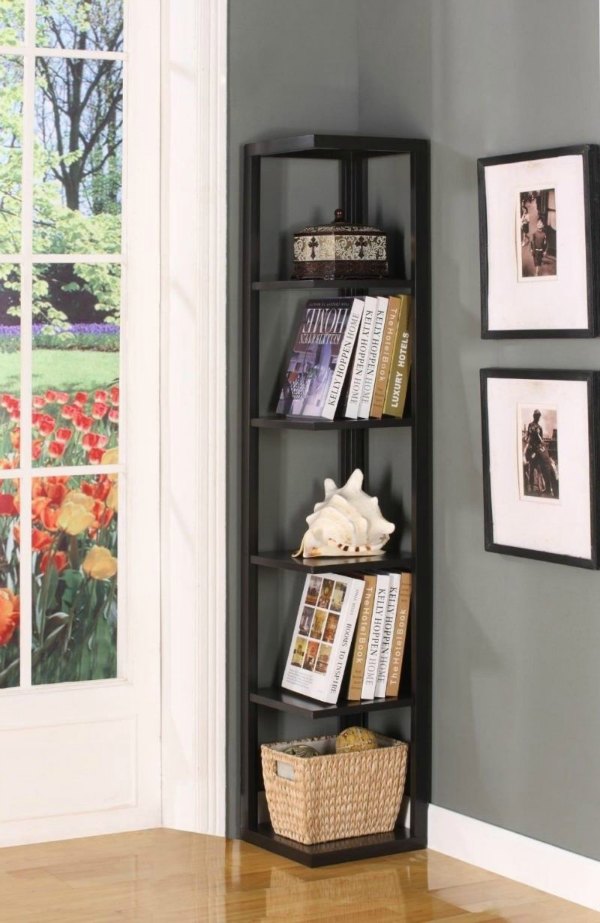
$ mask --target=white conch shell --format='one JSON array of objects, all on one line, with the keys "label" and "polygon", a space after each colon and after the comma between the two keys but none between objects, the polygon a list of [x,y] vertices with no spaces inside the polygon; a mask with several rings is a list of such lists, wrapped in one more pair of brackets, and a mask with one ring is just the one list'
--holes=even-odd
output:
[{"label": "white conch shell", "polygon": [[299,550],[295,553],[294,557],[373,555],[381,552],[395,526],[383,518],[376,497],[371,497],[362,490],[364,477],[361,469],[356,469],[343,487],[338,488],[332,479],[324,480],[325,499],[314,506],[314,512],[305,519],[309,527],[304,536]]}]

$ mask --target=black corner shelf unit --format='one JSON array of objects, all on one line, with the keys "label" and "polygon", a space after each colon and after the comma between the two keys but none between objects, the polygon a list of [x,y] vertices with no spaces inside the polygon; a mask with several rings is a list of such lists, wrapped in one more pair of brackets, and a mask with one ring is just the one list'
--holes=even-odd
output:
[{"label": "black corner shelf unit", "polygon": [[[427,812],[430,799],[431,758],[432,531],[431,370],[430,208],[430,157],[428,140],[310,134],[248,144],[244,149],[242,455],[241,632],[241,836],[245,840],[312,867],[423,848],[427,845]],[[363,421],[292,419],[259,412],[260,333],[261,298],[264,292],[311,291],[328,288],[345,295],[378,292],[413,294],[414,332],[411,381],[410,418]],[[330,570],[345,573],[385,570],[410,570],[414,578],[407,648],[409,688],[404,684],[399,699],[378,699],[357,703],[341,699],[335,706],[322,704],[264,683],[259,668],[260,573],[263,568],[304,573]],[[339,479],[342,483],[357,466],[366,471],[370,430],[386,428],[410,429],[410,503],[404,498],[410,513],[412,547],[409,553],[390,553],[379,557],[339,558],[305,561],[292,559],[290,550],[264,551],[258,547],[260,518],[259,485],[261,433],[301,430],[336,432],[339,446]],[[309,846],[276,835],[260,815],[259,804],[262,788],[259,729],[260,710],[284,712],[306,722],[306,735],[315,734],[315,721],[334,718],[340,729],[355,723],[366,726],[373,712],[409,714],[410,754],[405,794],[410,798],[410,825],[389,833]],[[410,226],[403,229],[410,246],[409,278],[320,282],[261,278],[261,183],[263,162],[268,158],[310,158],[339,162],[339,203],[352,223],[367,223],[369,163],[376,157],[409,157],[407,174]],[[284,611],[280,619],[293,620],[295,611]],[[306,509],[308,514],[316,498],[307,496]]]}]

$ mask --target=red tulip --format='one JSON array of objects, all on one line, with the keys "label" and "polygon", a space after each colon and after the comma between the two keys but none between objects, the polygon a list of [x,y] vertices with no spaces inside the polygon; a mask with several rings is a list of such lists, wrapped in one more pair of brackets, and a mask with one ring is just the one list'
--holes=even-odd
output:
[{"label": "red tulip", "polygon": [[89,432],[84,435],[82,439],[82,444],[84,448],[88,451],[98,446],[99,435],[95,433]]},{"label": "red tulip", "polygon": [[72,420],[75,414],[80,412],[78,408],[72,405],[67,404],[62,408],[61,415],[64,419]]},{"label": "red tulip", "polygon": [[58,442],[65,443],[69,441],[73,433],[73,431],[67,428],[59,428],[56,432],[55,437]]},{"label": "red tulip", "polygon": [[33,405],[36,409],[40,409],[44,407],[47,399],[43,396],[34,396],[32,400]]},{"label": "red tulip", "polygon": [[89,432],[92,426],[93,421],[92,418],[84,414],[79,411],[73,418],[73,422],[76,428],[80,431],[85,432]]},{"label": "red tulip", "polygon": [[115,386],[109,389],[109,398],[110,402],[114,405],[119,405],[120,391],[119,387]]},{"label": "red tulip", "polygon": [[14,498],[12,494],[2,493],[4,494],[0,494],[0,515],[15,515],[17,511],[16,510],[14,502]]},{"label": "red tulip", "polygon": [[98,420],[102,419],[108,411],[108,405],[104,403],[100,402],[96,402],[92,404],[91,413],[92,417]]},{"label": "red tulip", "polygon": [[119,409],[115,407],[110,409],[109,412],[108,417],[109,415],[109,420],[114,423],[118,423],[119,419]]},{"label": "red tulip", "polygon": [[40,432],[45,436],[50,435],[53,431],[55,427],[55,421],[51,416],[47,415],[43,415],[38,424]]},{"label": "red tulip", "polygon": [[102,449],[98,448],[90,448],[88,455],[88,459],[91,464],[99,464],[102,460],[103,455],[104,453]]},{"label": "red tulip", "polygon": [[67,403],[69,399],[68,393],[64,392],[56,392],[56,403],[63,405]]},{"label": "red tulip", "polygon": [[95,401],[106,402],[108,398],[108,392],[105,390],[96,390],[94,395]]},{"label": "red tulip", "polygon": [[56,402],[57,396],[57,392],[54,390],[48,389],[45,394],[45,398],[48,403],[52,403]]},{"label": "red tulip", "polygon": [[82,406],[86,404],[88,400],[88,394],[85,392],[79,391],[81,392],[77,392],[73,400],[76,405]]},{"label": "red tulip", "polygon": [[63,455],[65,448],[65,444],[61,442],[57,441],[51,441],[48,447],[48,451],[49,455],[53,458],[59,458]]}]

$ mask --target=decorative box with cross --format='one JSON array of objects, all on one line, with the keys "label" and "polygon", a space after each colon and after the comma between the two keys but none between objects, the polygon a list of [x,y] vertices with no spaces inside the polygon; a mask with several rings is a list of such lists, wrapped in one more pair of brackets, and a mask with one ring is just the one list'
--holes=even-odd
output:
[{"label": "decorative box with cross", "polygon": [[292,277],[296,279],[325,279],[382,278],[388,275],[387,237],[385,233],[375,227],[346,224],[343,209],[336,209],[335,220],[330,224],[307,227],[294,235],[294,268]]}]

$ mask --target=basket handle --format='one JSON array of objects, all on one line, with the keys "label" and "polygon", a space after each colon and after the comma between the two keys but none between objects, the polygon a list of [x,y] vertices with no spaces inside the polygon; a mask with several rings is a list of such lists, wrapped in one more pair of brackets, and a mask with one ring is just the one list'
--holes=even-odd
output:
[{"label": "basket handle", "polygon": [[295,780],[295,772],[294,767],[291,763],[284,760],[276,759],[275,762],[275,775],[284,780],[294,782]]}]

